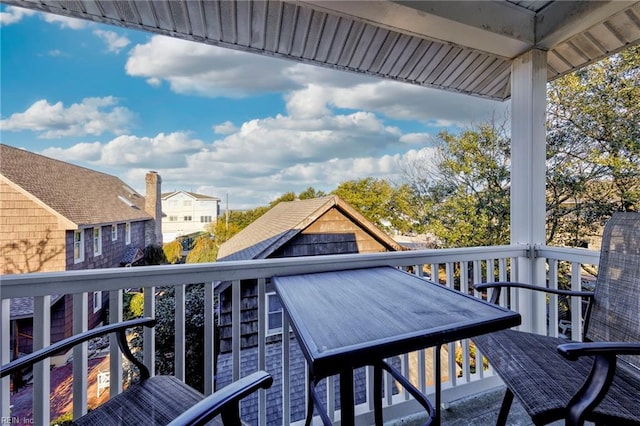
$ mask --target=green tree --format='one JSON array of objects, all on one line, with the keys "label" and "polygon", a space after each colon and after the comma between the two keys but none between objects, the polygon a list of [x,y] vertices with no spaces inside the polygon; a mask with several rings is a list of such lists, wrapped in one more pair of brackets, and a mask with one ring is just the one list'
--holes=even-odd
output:
[{"label": "green tree", "polygon": [[298,198],[298,199],[303,200],[317,198],[322,197],[326,195],[323,191],[319,191],[315,189],[312,187],[308,187],[307,189],[299,193]]},{"label": "green tree", "polygon": [[168,243],[163,244],[163,251],[168,263],[172,264],[176,264],[181,260],[183,248],[181,242],[176,239]]},{"label": "green tree", "polygon": [[388,231],[392,229],[400,231],[407,231],[411,226],[410,203],[411,193],[408,186],[403,186],[396,188],[386,180],[369,177],[364,179],[342,182],[332,193],[338,196],[357,210],[364,216],[378,227]]},{"label": "green tree", "polygon": [[422,214],[421,221],[427,231],[435,235],[444,247],[459,247],[506,244],[509,240],[509,224],[510,220],[509,197],[510,176],[509,171],[510,141],[503,126],[492,122],[470,127],[457,135],[445,131],[440,133],[434,142],[435,146],[430,159],[422,159],[411,165],[406,166],[404,172],[410,186],[419,202],[414,209],[417,214]]},{"label": "green tree", "polygon": [[219,245],[211,235],[205,234],[197,239],[192,250],[187,255],[185,263],[196,263],[215,262],[217,256]]},{"label": "green tree", "polygon": [[577,246],[584,245],[586,237],[600,232],[600,225],[615,211],[639,210],[640,206],[640,47],[636,46],[550,83],[548,91],[549,101],[547,115],[547,135],[548,159],[547,180],[548,240],[554,244]]}]

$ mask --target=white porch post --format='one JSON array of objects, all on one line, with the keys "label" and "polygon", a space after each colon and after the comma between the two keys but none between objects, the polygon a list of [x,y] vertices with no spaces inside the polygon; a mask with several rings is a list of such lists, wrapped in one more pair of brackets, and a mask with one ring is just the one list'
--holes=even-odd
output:
[{"label": "white porch post", "polygon": [[[528,245],[545,244],[545,187],[546,131],[545,126],[547,53],[541,50],[531,50],[517,58],[512,62],[511,91],[512,122],[511,127],[512,152],[511,191],[511,243]],[[520,292],[518,308],[523,317],[522,329],[541,333],[546,332],[546,316],[543,294],[539,297],[528,292]],[[544,264],[540,259],[519,258],[517,268],[516,281],[540,285],[545,285]]]}]

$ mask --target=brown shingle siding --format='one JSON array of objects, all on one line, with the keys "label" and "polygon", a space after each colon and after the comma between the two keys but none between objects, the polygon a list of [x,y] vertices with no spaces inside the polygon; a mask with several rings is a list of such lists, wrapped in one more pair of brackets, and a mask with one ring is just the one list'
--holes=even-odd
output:
[{"label": "brown shingle siding", "polygon": [[1,274],[9,274],[31,272],[42,272],[61,271],[65,269],[64,238],[64,231],[59,229],[57,218],[51,213],[30,200],[23,194],[17,191],[4,182],[0,181],[0,217],[2,217],[2,226],[0,230],[0,252],[2,266],[0,270]]},{"label": "brown shingle siding", "polygon": [[[104,224],[125,221],[147,220],[152,218],[145,210],[144,197],[128,189],[127,185],[116,177],[5,145],[0,144],[0,174],[6,179],[16,185],[71,222],[80,225]],[[12,195],[7,202],[14,200]]]}]

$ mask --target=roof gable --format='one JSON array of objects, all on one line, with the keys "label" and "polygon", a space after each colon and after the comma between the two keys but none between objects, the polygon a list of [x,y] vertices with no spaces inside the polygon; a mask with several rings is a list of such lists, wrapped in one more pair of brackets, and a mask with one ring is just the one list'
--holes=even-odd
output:
[{"label": "roof gable", "polygon": [[200,194],[188,191],[174,191],[172,192],[168,192],[161,195],[163,201],[176,197],[185,198],[189,198],[200,201],[217,201],[221,200],[217,197],[212,196],[203,194]]},{"label": "roof gable", "polygon": [[281,202],[230,239],[221,245],[218,255],[218,261],[259,259],[267,258],[310,226],[319,218],[331,209],[336,208],[342,212],[345,216],[389,249],[393,251],[399,251],[403,248],[349,205],[337,196],[328,196],[311,199],[286,202]]},{"label": "roof gable", "polygon": [[59,216],[69,229],[93,225],[129,221],[149,220],[153,218],[145,210],[145,198],[116,177],[6,145],[0,144],[0,174],[15,187],[34,200]]}]

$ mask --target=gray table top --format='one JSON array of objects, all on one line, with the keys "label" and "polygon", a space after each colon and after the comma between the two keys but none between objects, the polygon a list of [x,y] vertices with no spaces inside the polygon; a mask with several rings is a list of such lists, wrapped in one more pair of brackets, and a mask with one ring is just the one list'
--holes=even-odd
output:
[{"label": "gray table top", "polygon": [[316,374],[327,375],[338,373],[341,368],[355,368],[388,357],[518,325],[521,320],[519,314],[390,267],[378,267],[352,270],[274,277],[273,281],[309,364]]}]

